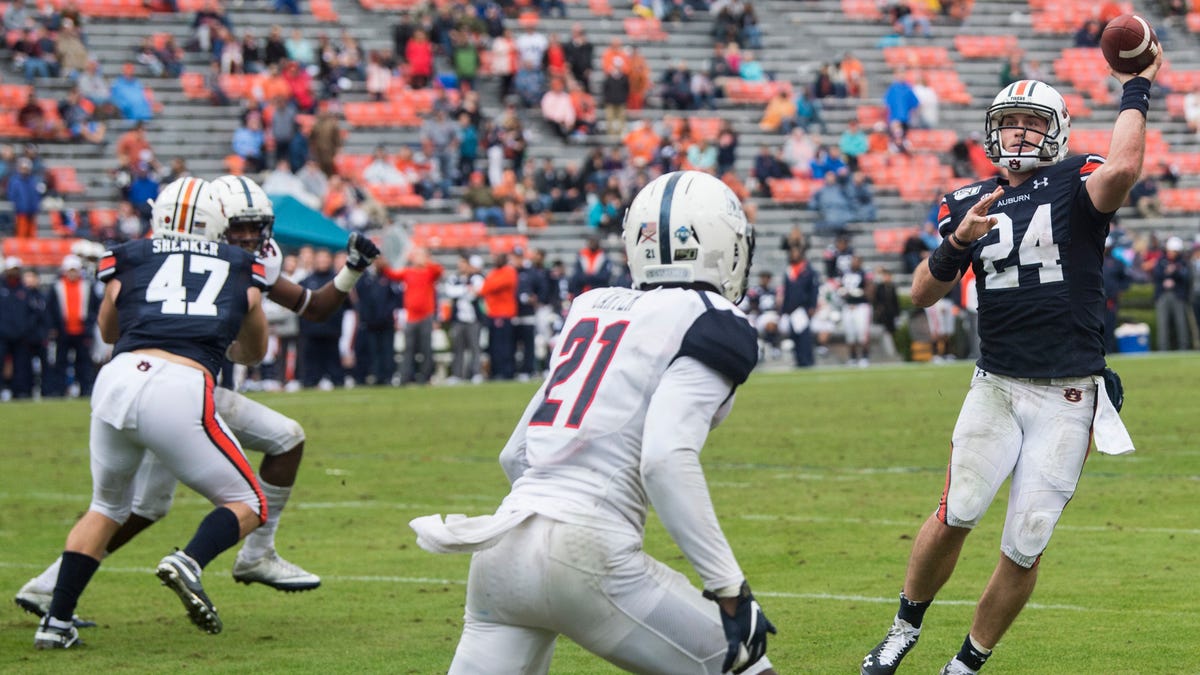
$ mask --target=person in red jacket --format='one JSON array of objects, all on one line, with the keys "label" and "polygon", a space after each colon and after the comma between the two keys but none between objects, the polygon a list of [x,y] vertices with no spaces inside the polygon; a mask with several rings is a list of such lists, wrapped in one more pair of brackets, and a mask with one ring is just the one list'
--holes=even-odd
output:
[{"label": "person in red jacket", "polygon": [[[404,307],[407,317],[405,328],[405,349],[402,376],[402,383],[407,384],[411,383],[428,384],[433,373],[434,365],[432,338],[436,309],[436,284],[443,274],[444,268],[432,260],[427,250],[423,248],[415,248],[409,256],[410,265],[400,269],[384,268],[383,275],[390,279],[404,283]],[[417,364],[418,353],[421,360],[419,370]]]},{"label": "person in red jacket", "polygon": [[433,64],[434,58],[433,45],[424,31],[418,30],[408,42],[405,49],[405,59],[408,65],[408,77],[410,86],[416,89],[428,87],[433,75]]},{"label": "person in red jacket", "polygon": [[512,380],[514,376],[515,364],[515,330],[513,322],[517,312],[517,294],[518,274],[516,268],[509,264],[509,256],[505,253],[499,253],[494,256],[494,269],[487,274],[479,296],[484,300],[488,330],[488,351],[490,362],[490,379]]}]

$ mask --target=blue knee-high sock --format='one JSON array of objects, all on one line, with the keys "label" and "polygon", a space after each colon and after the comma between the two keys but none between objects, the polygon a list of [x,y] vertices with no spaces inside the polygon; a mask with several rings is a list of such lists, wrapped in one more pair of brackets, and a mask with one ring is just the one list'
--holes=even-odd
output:
[{"label": "blue knee-high sock", "polygon": [[236,545],[240,538],[238,518],[231,510],[225,507],[217,507],[204,518],[193,537],[183,550],[191,558],[203,569],[222,552]]},{"label": "blue knee-high sock", "polygon": [[61,621],[71,622],[80,596],[100,565],[100,561],[83,553],[64,551],[58,577],[49,610],[50,616]]}]

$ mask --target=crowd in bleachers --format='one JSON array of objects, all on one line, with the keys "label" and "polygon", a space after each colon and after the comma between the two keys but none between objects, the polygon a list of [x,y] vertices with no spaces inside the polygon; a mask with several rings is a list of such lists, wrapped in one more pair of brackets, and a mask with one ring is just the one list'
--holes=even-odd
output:
[{"label": "crowd in bleachers", "polygon": [[[13,233],[36,235],[36,214],[52,210],[54,233],[117,242],[145,235],[148,223],[144,200],[165,183],[189,172],[185,157],[161,157],[145,137],[144,122],[155,118],[154,92],[138,78],[178,78],[190,99],[238,108],[239,125],[228,140],[226,169],[259,177],[269,193],[291,195],[352,231],[386,226],[400,211],[447,205],[496,231],[534,232],[565,216],[614,250],[623,212],[637,190],[662,172],[686,168],[712,172],[744,198],[752,218],[761,199],[814,210],[814,233],[833,237],[860,229],[896,231],[890,249],[908,272],[936,237],[927,227],[875,228],[878,190],[898,190],[905,201],[923,204],[948,187],[994,173],[976,134],[960,135],[940,127],[939,106],[963,103],[965,93],[946,48],[925,41],[938,14],[958,20],[970,12],[971,2],[851,2],[894,29],[878,46],[896,75],[885,90],[873,92],[863,64],[851,51],[813,68],[810,82],[765,68],[755,55],[763,48],[764,29],[753,3],[740,0],[654,0],[636,3],[624,20],[625,35],[594,46],[584,23],[573,24],[567,37],[546,30],[524,2],[480,0],[416,4],[394,18],[391,48],[364,50],[351,34],[272,27],[263,36],[238,26],[219,0],[204,0],[181,44],[167,33],[148,35],[119,63],[101,63],[88,52],[83,17],[72,0],[30,8],[13,0],[3,14],[14,73],[34,83],[45,77],[68,79],[74,86],[60,101],[43,102],[29,84],[13,93],[23,138],[109,145],[116,139],[110,176],[118,207],[85,214],[64,203],[60,183],[72,183],[38,162],[36,146],[0,147],[0,178],[13,205]],[[653,68],[636,43],[668,38],[672,21],[709,21],[713,53],[700,64],[675,60]],[[1000,69],[1000,83],[1026,77],[1049,77],[1036,62],[1025,60],[1014,40],[956,41],[954,46],[968,58],[1013,55]],[[1146,176],[1133,195],[1131,217],[1152,217],[1170,208],[1179,170],[1169,161]],[[763,106],[758,130],[779,140],[761,145],[747,172],[737,126],[712,111],[728,103]],[[378,146],[369,156],[344,151],[345,135],[355,129],[391,126],[414,128],[417,142]],[[1123,247],[1132,279],[1152,281],[1156,245],[1137,233]],[[579,160],[530,160],[529,146],[547,141],[585,147]],[[602,10],[607,3],[537,2],[541,17]],[[847,101],[860,106],[849,124],[828,124],[822,112]],[[1200,129],[1200,97],[1191,89],[1174,104]],[[852,256],[834,255],[848,262],[819,274],[839,288]],[[186,72],[187,51],[204,55],[205,72]],[[1091,45],[1098,23],[1081,27],[1074,41]],[[500,98],[481,100],[480,87],[495,81]],[[922,186],[903,179],[914,171],[930,173]],[[296,5],[277,2],[276,11],[295,13]],[[827,287],[816,295],[832,301],[838,292]],[[666,113],[642,117],[647,103]],[[860,275],[882,284],[882,270]]]}]

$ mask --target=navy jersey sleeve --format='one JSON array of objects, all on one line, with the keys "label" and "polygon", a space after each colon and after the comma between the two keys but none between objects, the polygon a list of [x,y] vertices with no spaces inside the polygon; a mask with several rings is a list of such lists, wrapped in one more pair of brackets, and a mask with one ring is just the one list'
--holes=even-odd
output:
[{"label": "navy jersey sleeve", "polygon": [[676,358],[684,356],[692,357],[729,378],[737,385],[744,383],[757,363],[758,355],[757,332],[746,319],[731,310],[718,310],[711,307],[696,319],[685,335]]},{"label": "navy jersey sleeve", "polygon": [[106,283],[116,277],[118,270],[118,254],[119,248],[107,250],[98,263],[97,275],[97,279],[102,282]]}]

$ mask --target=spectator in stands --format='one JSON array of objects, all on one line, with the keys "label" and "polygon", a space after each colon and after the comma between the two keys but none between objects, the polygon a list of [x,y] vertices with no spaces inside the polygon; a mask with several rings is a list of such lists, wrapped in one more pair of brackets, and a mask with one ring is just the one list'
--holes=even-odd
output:
[{"label": "spectator in stands", "polygon": [[838,148],[849,170],[857,170],[859,166],[859,158],[869,151],[868,137],[862,130],[857,119],[853,118],[847,121],[847,125],[839,137]]},{"label": "spectator in stands", "polygon": [[904,241],[901,253],[903,268],[905,273],[910,274],[914,271],[921,261],[929,255],[933,249],[926,243],[926,236],[936,236],[940,243],[940,237],[937,233],[936,224],[927,220],[922,226],[922,231],[915,231]]},{"label": "spectator in stands", "polygon": [[479,51],[474,34],[464,30],[452,31],[452,45],[451,62],[459,82],[468,85],[471,89],[475,88],[481,63]]},{"label": "spectator in stands", "polygon": [[918,106],[911,115],[910,122],[919,129],[935,129],[939,127],[940,109],[940,103],[938,94],[928,83],[926,76],[922,73],[917,72],[912,75],[912,90],[918,102]]},{"label": "spectator in stands", "polygon": [[791,177],[791,173],[787,164],[782,158],[780,149],[773,149],[769,146],[760,146],[760,152],[755,158],[751,174],[755,185],[755,194],[766,197],[771,197],[769,180],[774,179]]},{"label": "spectator in stands", "polygon": [[[594,97],[584,89],[580,83],[570,79],[568,85],[568,91],[576,119],[573,135],[577,138],[581,138],[589,136],[595,132],[597,123],[597,111]],[[519,163],[513,165],[520,167]]]},{"label": "spectator in stands", "polygon": [[1129,203],[1134,207],[1137,214],[1143,218],[1153,218],[1161,215],[1161,203],[1159,195],[1160,183],[1159,174],[1160,168],[1156,168],[1154,173],[1147,172],[1132,188],[1129,195]]},{"label": "spectator in stands", "polygon": [[809,175],[814,179],[823,180],[826,174],[833,173],[841,182],[848,174],[848,170],[837,149],[821,143],[817,148],[810,165]]},{"label": "spectator in stands", "polygon": [[846,96],[854,98],[869,98],[869,81],[865,73],[865,68],[861,61],[851,52],[846,51],[838,65],[838,79],[843,82],[846,89]]},{"label": "spectator in stands", "polygon": [[433,76],[434,60],[434,46],[430,41],[426,31],[418,29],[406,43],[404,54],[407,67],[407,75],[410,86],[416,89],[421,89],[428,86]]},{"label": "spectator in stands", "polygon": [[73,20],[65,20],[58,34],[55,47],[55,54],[62,75],[71,79],[78,77],[86,68],[89,58],[88,51]]},{"label": "spectator in stands", "polygon": [[113,81],[110,91],[111,101],[124,119],[142,121],[151,119],[153,115],[152,108],[144,87],[134,74],[135,65],[131,62],[127,62],[122,65],[121,75]]},{"label": "spectator in stands", "polygon": [[505,102],[512,93],[514,88],[514,78],[518,68],[518,53],[510,30],[505,29],[501,35],[493,39],[491,45],[491,73],[499,79],[500,87],[500,99]]},{"label": "spectator in stands", "polygon": [[[1020,49],[1015,49],[1009,54],[1008,58],[1002,66],[999,75],[999,83],[1002,88],[1010,85],[1024,78],[1024,54]],[[1098,46],[1098,41],[1097,44],[1092,46]]]},{"label": "spectator in stands", "polygon": [[309,156],[326,176],[331,176],[337,172],[334,161],[344,142],[342,131],[337,117],[334,112],[326,110],[318,113],[308,137]]},{"label": "spectator in stands", "polygon": [[391,85],[392,71],[384,62],[382,53],[378,50],[371,50],[368,55],[368,61],[366,69],[366,77],[365,88],[370,99],[377,102],[385,100]]},{"label": "spectator in stands", "polygon": [[116,113],[111,104],[111,87],[99,69],[99,65],[97,59],[91,58],[85,65],[84,72],[78,77],[76,84],[84,98],[91,102],[95,108],[95,113],[98,118],[104,119]]},{"label": "spectator in stands", "polygon": [[16,115],[17,124],[26,131],[34,140],[52,140],[58,137],[62,131],[61,126],[57,120],[46,115],[45,110],[41,107],[36,92],[31,92],[24,105],[19,108]]},{"label": "spectator in stands", "polygon": [[745,51],[738,72],[742,80],[753,83],[760,83],[769,81],[771,79],[763,68],[761,63],[756,59],[756,55],[750,51]]},{"label": "spectator in stands", "polygon": [[469,113],[463,112],[458,115],[458,136],[457,140],[458,156],[458,183],[462,184],[475,169],[475,165],[479,156],[480,144],[480,138],[477,127],[473,125]]},{"label": "spectator in stands", "polygon": [[561,79],[555,77],[550,84],[550,90],[545,93],[541,100],[540,106],[543,118],[550,123],[552,129],[560,138],[565,140],[569,138],[575,126],[576,119],[574,107]]},{"label": "spectator in stands", "polygon": [[830,63],[823,63],[818,69],[813,82],[810,88],[812,98],[818,100],[833,97],[842,98],[845,94],[844,89],[839,89],[836,78],[835,71],[835,67]]},{"label": "spectator in stands", "polygon": [[[571,29],[571,37],[564,47],[564,52],[567,63],[572,75],[576,81],[583,83],[585,87],[590,83],[594,60],[594,46],[586,37],[582,24],[574,23]],[[604,72],[609,72],[607,67]]]},{"label": "spectator in stands", "polygon": [[908,38],[920,35],[927,38],[933,37],[931,23],[928,17],[916,14],[906,0],[899,0],[893,2],[885,8],[884,13],[889,23],[899,27],[901,34]]},{"label": "spectator in stands", "polygon": [[624,70],[624,63],[623,59],[616,59],[606,73],[602,85],[602,99],[605,111],[605,133],[623,137],[625,131],[626,117],[626,108],[630,93],[630,87],[629,80]]},{"label": "spectator in stands", "polygon": [[55,51],[56,47],[54,39],[41,24],[33,23],[31,27],[27,25],[22,35],[13,48],[14,64],[22,70],[26,82],[32,83],[35,78],[43,78],[56,77],[58,73],[58,61]]},{"label": "spectator in stands", "polygon": [[67,93],[63,100],[58,103],[58,113],[72,141],[83,141],[95,144],[100,144],[104,142],[106,127],[103,123],[93,120],[90,112],[82,103],[82,97],[77,87],[72,87]]},{"label": "spectator in stands", "polygon": [[271,26],[262,47],[262,59],[264,66],[268,66],[279,64],[286,59],[290,58],[288,48],[287,42],[283,36],[283,31],[282,26],[276,24]]},{"label": "spectator in stands", "polygon": [[899,121],[907,132],[913,113],[918,107],[920,103],[909,80],[909,74],[897,74],[883,96],[883,102],[887,110],[887,120],[889,124],[894,121]]},{"label": "spectator in stands", "polygon": [[483,173],[476,171],[471,174],[466,188],[462,196],[462,202],[469,212],[469,216],[477,220],[482,221],[493,227],[501,227],[504,222],[504,215],[501,202],[486,183]]},{"label": "spectator in stands", "polygon": [[232,25],[220,0],[207,0],[204,6],[196,13],[192,23],[193,39],[197,49],[202,52],[211,53],[213,49],[213,39],[216,30],[222,28],[228,31],[232,31]]},{"label": "spectator in stands", "polygon": [[169,167],[160,182],[165,185],[169,184],[177,179],[193,175],[188,167],[184,158],[180,156],[176,156],[170,160]]},{"label": "spectator in stands", "polygon": [[853,209],[853,221],[858,222],[875,222],[877,218],[877,208],[874,197],[873,183],[866,173],[857,170],[852,171],[844,187]]},{"label": "spectator in stands", "polygon": [[638,47],[634,46],[629,52],[628,65],[628,73],[630,84],[630,95],[627,108],[631,110],[640,110],[644,107],[646,98],[651,88],[653,77],[648,63]]},{"label": "spectator in stands", "polygon": [[983,180],[997,174],[998,170],[987,156],[986,151],[982,144],[982,135],[978,131],[973,131],[965,138],[960,138],[951,149],[952,160],[951,165],[954,176],[962,178],[972,178],[976,180]]},{"label": "spectator in stands", "polygon": [[1190,262],[1184,254],[1185,245],[1180,237],[1174,236],[1167,239],[1164,255],[1155,262],[1152,273],[1157,329],[1157,351],[1192,349],[1188,317],[1191,310],[1190,296],[1192,288],[1192,271]]},{"label": "spectator in stands", "polygon": [[1115,334],[1115,329],[1117,325],[1121,294],[1128,290],[1133,280],[1129,270],[1129,264],[1114,253],[1117,238],[1110,234],[1106,238],[1102,272],[1105,295],[1106,299],[1104,319],[1105,341],[1105,349],[1107,353],[1112,354],[1119,352],[1118,344]]},{"label": "spectator in stands", "polygon": [[24,0],[12,0],[5,9],[3,15],[3,25],[10,30],[17,30],[22,29],[27,25],[34,21],[34,11],[30,9]]},{"label": "spectator in stands", "polygon": [[717,150],[717,159],[716,172],[718,176],[723,176],[734,168],[736,163],[739,138],[729,119],[722,119],[718,130],[716,142]]},{"label": "spectator in stands", "polygon": [[881,343],[887,356],[894,356],[896,352],[894,336],[900,314],[900,308],[898,292],[892,272],[880,264],[874,271],[874,278],[873,291],[868,298],[872,308],[872,321],[882,327],[885,335]]},{"label": "spectator in stands", "polygon": [[587,212],[587,224],[589,228],[605,235],[619,234],[621,229],[623,211],[620,193],[614,190],[606,190],[601,198],[594,198]]},{"label": "spectator in stands", "polygon": [[663,73],[661,84],[664,107],[683,111],[695,109],[695,98],[691,89],[691,73],[685,61],[679,60],[674,67],[667,70]]},{"label": "spectator in stands", "polygon": [[11,201],[14,214],[15,230],[14,234],[18,238],[34,238],[38,237],[37,215],[41,208],[42,194],[42,182],[40,177],[34,174],[32,161],[26,157],[21,157],[16,160],[16,173],[9,177],[7,188],[7,199]]},{"label": "spectator in stands", "polygon": [[824,184],[814,192],[811,199],[810,206],[819,215],[815,227],[818,232],[824,234],[839,234],[845,232],[850,222],[854,221],[855,209],[841,183],[836,172],[830,171],[823,175]]},{"label": "spectator in stands", "polygon": [[494,267],[486,276],[478,294],[483,301],[488,327],[488,352],[490,364],[490,378],[496,380],[512,380],[515,373],[515,328],[513,323],[517,310],[517,295],[518,275],[516,269],[510,263],[507,253],[496,253],[493,258]]},{"label": "spectator in stands", "polygon": [[811,171],[811,163],[817,152],[817,144],[813,139],[803,128],[794,127],[782,146],[782,158],[791,169],[791,172],[800,175],[809,175]]},{"label": "spectator in stands", "polygon": [[250,173],[260,173],[265,167],[265,158],[266,138],[263,128],[262,117],[260,113],[254,112],[247,116],[243,124],[233,131],[231,146],[233,153],[245,160],[245,170]]},{"label": "spectator in stands", "polygon": [[151,213],[150,201],[157,197],[161,184],[158,179],[159,166],[152,151],[148,150],[142,150],[137,159],[130,168],[130,180],[127,193],[130,201],[139,217],[141,224],[138,236],[148,231],[150,223]]},{"label": "spectator in stands", "polygon": [[537,31],[537,27],[531,24],[526,26],[524,31],[515,40],[515,45],[521,61],[524,67],[531,67],[540,70],[544,67],[544,58],[550,43],[547,36]]},{"label": "spectator in stands", "polygon": [[759,124],[759,128],[769,133],[789,133],[796,122],[797,106],[787,91],[781,89],[769,99],[764,110],[763,116]]},{"label": "spectator in stands", "polygon": [[[304,66],[315,65],[317,58],[315,43],[305,35],[300,28],[293,28],[288,38],[285,42],[286,58],[297,62]],[[393,53],[401,56],[405,53],[402,47],[397,47]]]},{"label": "spectator in stands", "polygon": [[1200,139],[1200,86],[1195,86],[1183,97],[1183,109],[1185,121],[1188,129],[1194,132]]}]

